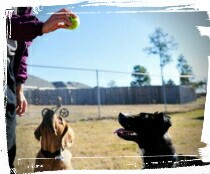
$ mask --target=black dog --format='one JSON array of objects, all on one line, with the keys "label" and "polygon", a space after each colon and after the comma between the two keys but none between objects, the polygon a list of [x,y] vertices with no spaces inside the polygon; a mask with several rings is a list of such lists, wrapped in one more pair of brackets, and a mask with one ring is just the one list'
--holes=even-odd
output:
[{"label": "black dog", "polygon": [[144,168],[148,169],[172,167],[193,166],[197,166],[206,165],[210,163],[205,163],[201,160],[195,157],[191,156],[187,156],[177,155],[174,147],[167,131],[171,125],[170,117],[163,113],[153,113],[155,114],[149,113],[141,113],[137,115],[127,115],[120,112],[118,119],[119,123],[124,127],[115,131],[119,137],[125,140],[133,141],[137,143],[142,152]]}]

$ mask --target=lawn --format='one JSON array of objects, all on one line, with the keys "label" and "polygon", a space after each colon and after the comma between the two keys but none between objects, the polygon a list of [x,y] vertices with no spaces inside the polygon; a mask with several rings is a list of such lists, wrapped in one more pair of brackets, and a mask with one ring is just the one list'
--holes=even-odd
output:
[{"label": "lawn", "polygon": [[[115,106],[101,106],[102,119],[96,119],[97,117],[93,116],[97,106],[67,106],[71,111],[71,115],[66,119],[73,129],[76,135],[76,139],[74,144],[71,149],[70,149],[73,155],[72,164],[75,169],[139,169],[142,165],[138,147],[135,143],[122,140],[113,134],[114,130],[120,127],[117,118],[118,113],[122,111],[124,112],[137,113],[144,111],[153,112],[158,110],[158,105],[121,105]],[[188,155],[198,155],[198,148],[205,146],[200,141],[202,130],[205,99],[199,99],[199,100],[190,104],[182,105],[168,105],[168,111],[172,121],[172,127],[168,130],[173,140],[174,145],[178,153]],[[33,133],[36,128],[41,121],[40,111],[43,106],[30,106],[29,109],[30,115],[22,118],[18,118],[17,125],[17,149],[16,168],[19,173],[29,172],[33,171],[34,159],[41,145],[35,139]]]}]

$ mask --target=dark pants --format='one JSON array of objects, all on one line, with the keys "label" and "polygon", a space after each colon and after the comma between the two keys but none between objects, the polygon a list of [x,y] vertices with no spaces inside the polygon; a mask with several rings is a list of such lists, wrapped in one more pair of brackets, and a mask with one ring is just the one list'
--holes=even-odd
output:
[{"label": "dark pants", "polygon": [[14,168],[14,161],[16,154],[16,111],[16,88],[14,75],[13,70],[14,54],[16,49],[15,44],[13,45],[9,45],[8,49],[7,64],[7,80],[6,99],[6,123],[7,141],[7,145],[9,162],[9,166],[10,168]]},{"label": "dark pants", "polygon": [[7,147],[8,151],[9,163],[10,168],[14,168],[14,164],[13,164],[16,154],[16,135],[15,131],[16,127],[16,122],[15,105],[15,93],[13,93],[9,88],[8,90],[8,85],[7,88],[7,97],[6,114],[6,123],[7,141]]}]

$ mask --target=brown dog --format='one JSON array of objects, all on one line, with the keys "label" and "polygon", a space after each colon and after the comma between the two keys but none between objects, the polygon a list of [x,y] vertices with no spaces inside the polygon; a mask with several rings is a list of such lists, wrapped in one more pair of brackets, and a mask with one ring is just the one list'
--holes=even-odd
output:
[{"label": "brown dog", "polygon": [[68,170],[73,169],[71,163],[71,158],[72,156],[71,152],[66,148],[71,146],[74,140],[74,133],[73,131],[67,123],[61,116],[57,116],[52,110],[48,110],[44,116],[42,122],[35,131],[34,133],[37,140],[42,142],[41,143],[41,148],[36,157],[34,172],[41,171],[47,171],[64,170]]}]

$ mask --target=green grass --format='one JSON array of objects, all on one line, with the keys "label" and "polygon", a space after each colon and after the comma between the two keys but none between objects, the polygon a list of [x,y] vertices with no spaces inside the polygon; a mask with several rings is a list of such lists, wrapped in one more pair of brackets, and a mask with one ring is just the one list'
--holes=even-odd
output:
[{"label": "green grass", "polygon": [[[68,106],[73,110],[72,108],[80,110],[80,116],[78,119],[76,116],[67,118],[76,135],[75,142],[71,149],[70,149],[73,155],[72,164],[75,169],[138,169],[142,166],[138,146],[132,142],[122,140],[113,133],[120,126],[116,118],[119,112],[128,110],[137,113],[147,109],[147,113],[154,109],[153,105],[135,105],[121,106],[103,106],[102,113],[107,109],[107,114],[102,116],[113,118],[111,119],[102,119],[100,120],[94,119],[87,121],[78,121],[85,118],[81,117],[85,112],[89,117],[96,110],[91,110],[91,106],[79,106]],[[175,147],[178,153],[192,155],[198,155],[198,148],[204,147],[204,144],[200,142],[203,122],[202,118],[204,113],[204,104],[200,100],[195,103],[185,105],[185,107],[176,105],[174,106],[170,105],[168,106],[172,122],[172,126],[169,131]],[[34,105],[30,115],[23,118],[18,118],[17,131],[17,149],[16,166],[18,173],[31,172],[34,164],[34,159],[17,160],[23,158],[35,158],[40,146],[39,142],[36,141],[33,133],[36,128],[41,121],[41,116],[38,114],[40,110],[33,115],[32,111],[36,110]]]}]

